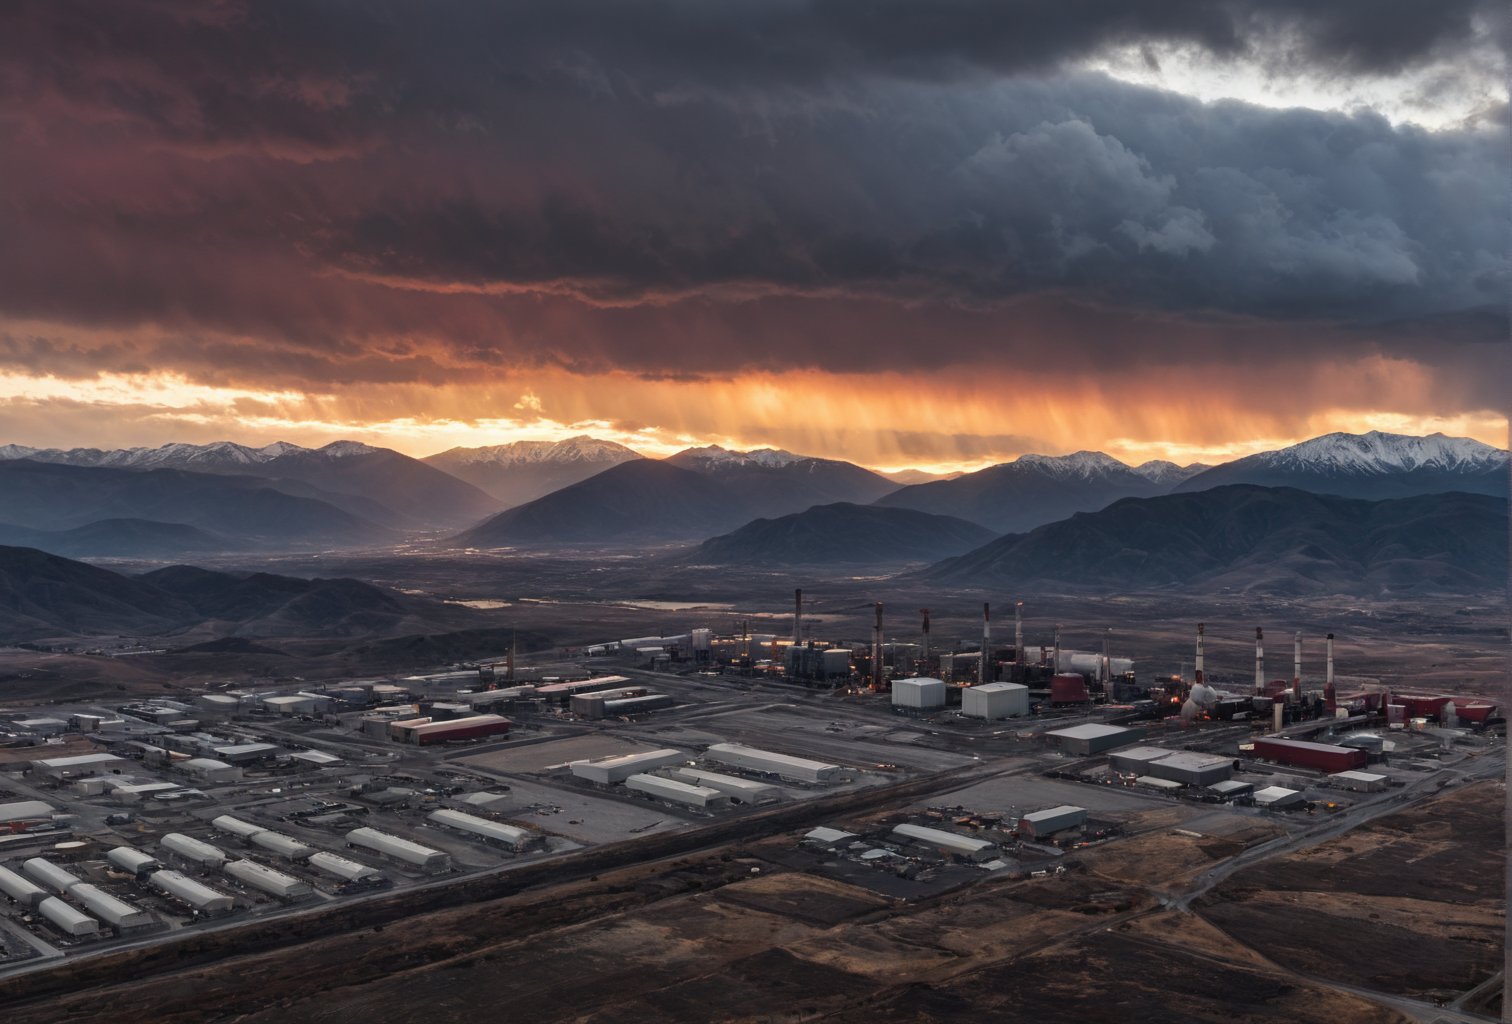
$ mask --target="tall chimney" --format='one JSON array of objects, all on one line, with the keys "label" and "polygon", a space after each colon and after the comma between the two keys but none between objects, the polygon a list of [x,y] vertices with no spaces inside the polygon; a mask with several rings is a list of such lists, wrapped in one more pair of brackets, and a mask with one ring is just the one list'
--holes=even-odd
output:
[{"label": "tall chimney", "polygon": [[921,661],[927,665],[930,657],[930,620],[931,610],[927,608],[920,609],[920,613],[922,617],[922,656]]},{"label": "tall chimney", "polygon": [[801,646],[803,642],[802,617],[803,613],[803,590],[795,589],[795,600],[794,633],[793,642],[795,647]]},{"label": "tall chimney", "polygon": [[1263,643],[1263,629],[1257,626],[1256,631],[1255,676],[1255,693],[1262,695],[1265,691]]},{"label": "tall chimney", "polygon": [[1195,658],[1194,685],[1201,685],[1204,681],[1205,675],[1204,652],[1204,637],[1205,627],[1204,623],[1198,623]]},{"label": "tall chimney", "polygon": [[991,663],[991,651],[990,604],[984,601],[983,608],[982,643],[978,676],[978,684],[990,682],[989,671]]},{"label": "tall chimney", "polygon": [[1301,695],[1302,655],[1302,635],[1299,630],[1294,637],[1294,674],[1292,684],[1292,700],[1300,703]]},{"label": "tall chimney", "polygon": [[882,636],[883,602],[875,602],[875,617],[873,651],[873,689],[880,692],[883,684],[882,671]]},{"label": "tall chimney", "polygon": [[1102,653],[1099,667],[1100,679],[1106,694],[1111,682],[1110,640],[1111,629],[1107,628],[1104,633]]},{"label": "tall chimney", "polygon": [[1061,668],[1061,626],[1057,623],[1054,627],[1054,639],[1052,669],[1055,674],[1060,674]]},{"label": "tall chimney", "polygon": [[1015,661],[1021,665],[1026,663],[1023,651],[1023,624],[1022,617],[1023,601],[1017,601],[1015,605]]},{"label": "tall chimney", "polygon": [[1328,633],[1326,637],[1326,684],[1332,686],[1334,682],[1334,633]]}]

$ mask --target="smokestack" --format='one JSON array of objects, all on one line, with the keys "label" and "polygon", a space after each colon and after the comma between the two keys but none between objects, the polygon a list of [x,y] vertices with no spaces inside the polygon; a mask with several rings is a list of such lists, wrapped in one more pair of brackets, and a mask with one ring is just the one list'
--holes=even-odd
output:
[{"label": "smokestack", "polygon": [[1107,628],[1104,633],[1102,654],[1099,668],[1102,685],[1106,694],[1111,682],[1111,665],[1109,652],[1111,629]]},{"label": "smokestack", "polygon": [[982,643],[978,677],[978,684],[990,682],[989,669],[991,662],[991,655],[990,651],[991,641],[990,614],[990,604],[984,601],[983,608]]},{"label": "smokestack", "polygon": [[1055,674],[1060,674],[1061,668],[1061,627],[1059,623],[1054,626],[1054,639],[1052,667]]},{"label": "smokestack", "polygon": [[1204,623],[1198,623],[1195,658],[1194,686],[1204,683],[1205,674],[1204,653],[1204,637],[1205,627]]},{"label": "smokestack", "polygon": [[1326,684],[1331,687],[1334,683],[1334,634],[1328,633],[1326,637]]},{"label": "smokestack", "polygon": [[803,607],[803,591],[795,588],[795,607],[793,641],[795,647],[801,646],[803,641],[802,621]]},{"label": "smokestack", "polygon": [[1256,631],[1255,668],[1255,693],[1262,695],[1265,691],[1263,643],[1263,629],[1257,626]]},{"label": "smokestack", "polygon": [[1302,635],[1299,630],[1294,637],[1294,673],[1292,685],[1292,697],[1294,701],[1300,702],[1301,696],[1302,654]]},{"label": "smokestack", "polygon": [[1017,601],[1015,605],[1015,661],[1019,664],[1025,664],[1026,660],[1023,654],[1023,628],[1022,617],[1023,601]]},{"label": "smokestack", "polygon": [[931,610],[927,608],[919,609],[922,617],[922,662],[927,664],[930,656],[930,620]]},{"label": "smokestack", "polygon": [[875,618],[873,652],[873,689],[880,692],[882,685],[882,636],[883,602],[875,602]]}]

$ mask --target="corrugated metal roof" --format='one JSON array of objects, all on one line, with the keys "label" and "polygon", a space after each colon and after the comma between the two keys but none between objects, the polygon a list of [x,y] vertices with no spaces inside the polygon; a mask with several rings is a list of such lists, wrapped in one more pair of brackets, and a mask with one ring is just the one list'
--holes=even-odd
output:
[{"label": "corrugated metal roof", "polygon": [[1047,732],[1046,735],[1059,738],[1080,739],[1093,739],[1127,733],[1133,731],[1123,727],[1092,723],[1088,723]]}]

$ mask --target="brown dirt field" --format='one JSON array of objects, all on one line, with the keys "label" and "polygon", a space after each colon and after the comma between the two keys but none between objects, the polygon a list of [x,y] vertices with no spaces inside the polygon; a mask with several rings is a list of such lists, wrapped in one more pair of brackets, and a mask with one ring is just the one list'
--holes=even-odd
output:
[{"label": "brown dirt field", "polygon": [[33,760],[66,757],[95,752],[100,749],[92,742],[80,735],[74,734],[65,738],[64,743],[35,746],[0,748],[0,765],[26,764]]}]

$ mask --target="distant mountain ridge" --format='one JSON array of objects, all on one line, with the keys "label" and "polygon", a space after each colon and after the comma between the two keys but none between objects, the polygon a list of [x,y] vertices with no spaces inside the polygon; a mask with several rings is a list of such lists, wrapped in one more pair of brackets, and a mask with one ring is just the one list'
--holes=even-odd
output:
[{"label": "distant mountain ridge", "polygon": [[1438,433],[1422,437],[1372,431],[1361,435],[1331,433],[1282,449],[1244,457],[1195,475],[1175,486],[1179,493],[1232,484],[1299,487],[1313,492],[1372,499],[1458,491],[1506,496],[1508,492],[1509,452],[1468,438],[1454,438]]},{"label": "distant mountain ridge", "polygon": [[1507,501],[1494,496],[1452,493],[1373,501],[1312,493],[1296,489],[1231,485],[1198,492],[1121,500],[1103,509],[1002,538],[925,570],[921,577],[943,584],[992,586],[1037,584],[1076,589],[1151,589],[1176,586],[1207,590],[1227,589],[1285,594],[1328,593],[1500,592],[1505,589],[1508,548]]},{"label": "distant mountain ridge", "polygon": [[838,503],[825,505],[773,519],[757,519],[728,534],[708,539],[681,559],[690,563],[720,565],[787,565],[849,563],[876,565],[929,561],[964,552],[993,538],[991,532],[966,520],[903,509]]},{"label": "distant mountain ridge", "polygon": [[181,564],[139,576],[128,576],[30,548],[0,546],[0,642],[11,643],[48,636],[117,634],[157,636],[210,627],[220,636],[266,637],[390,635],[475,625],[485,618],[473,611],[404,595],[352,579],[303,579],[266,574],[221,573]]},{"label": "distant mountain ridge", "polygon": [[0,457],[85,468],[139,471],[182,470],[205,474],[228,474],[260,477],[276,489],[298,496],[316,497],[383,526],[396,529],[455,527],[473,523],[499,509],[499,502],[468,483],[399,452],[354,441],[336,441],[315,450],[280,441],[257,449],[226,441],[206,444],[169,444],[154,448],[105,449],[35,449],[14,445],[0,446]]},{"label": "distant mountain ridge", "polygon": [[845,461],[808,457],[777,449],[762,449],[746,452],[731,451],[717,446],[687,449],[665,459],[666,464],[697,472],[724,487],[745,505],[745,520],[786,515],[818,505],[841,503],[869,504],[898,489],[898,484],[872,471]]},{"label": "distant mountain ridge", "polygon": [[506,507],[519,505],[580,481],[615,465],[643,457],[629,448],[614,442],[580,436],[558,441],[521,441],[500,445],[472,448],[455,448],[426,457],[422,461],[467,482],[489,494]]}]

